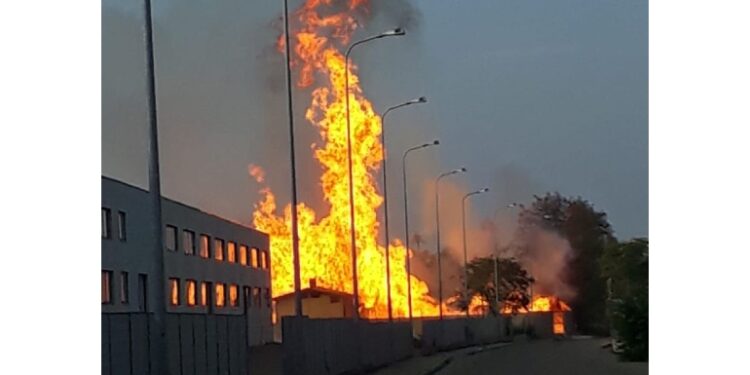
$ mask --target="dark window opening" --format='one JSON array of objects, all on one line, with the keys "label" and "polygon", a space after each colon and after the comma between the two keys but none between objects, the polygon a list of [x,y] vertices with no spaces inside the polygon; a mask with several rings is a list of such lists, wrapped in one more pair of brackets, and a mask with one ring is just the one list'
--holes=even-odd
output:
[{"label": "dark window opening", "polygon": [[167,225],[165,233],[165,243],[167,250],[172,251],[177,251],[177,228],[171,225]]},{"label": "dark window opening", "polygon": [[127,234],[126,231],[127,228],[126,213],[122,211],[118,211],[118,239],[121,241],[126,241]]},{"label": "dark window opening", "polygon": [[120,275],[120,302],[123,304],[128,304],[129,302],[129,283],[128,272],[121,272]]},{"label": "dark window opening", "polygon": [[106,208],[102,208],[101,215],[103,216],[101,217],[102,223],[102,238],[108,239],[111,238],[111,213],[110,209]]},{"label": "dark window opening", "polygon": [[183,230],[183,250],[186,255],[195,255],[195,232],[188,230]]}]

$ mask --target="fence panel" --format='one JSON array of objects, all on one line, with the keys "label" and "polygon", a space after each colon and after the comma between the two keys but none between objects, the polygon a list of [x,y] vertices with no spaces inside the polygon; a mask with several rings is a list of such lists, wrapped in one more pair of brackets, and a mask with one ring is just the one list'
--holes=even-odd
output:
[{"label": "fence panel", "polygon": [[111,375],[131,375],[130,330],[130,322],[128,314],[112,314],[109,319],[110,332],[111,362]]},{"label": "fence panel", "polygon": [[149,329],[149,317],[145,314],[130,314],[130,333],[131,347],[132,351],[131,356],[132,374],[141,374],[145,375],[150,374],[150,358],[149,353],[150,347],[150,343],[148,335]]}]

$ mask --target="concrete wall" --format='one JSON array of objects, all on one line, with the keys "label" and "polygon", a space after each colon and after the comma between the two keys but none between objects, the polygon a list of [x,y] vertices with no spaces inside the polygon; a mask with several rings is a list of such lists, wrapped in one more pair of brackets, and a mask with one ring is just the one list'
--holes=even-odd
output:
[{"label": "concrete wall", "polygon": [[429,354],[438,351],[448,350],[467,346],[487,344],[503,341],[510,338],[508,330],[509,326],[509,322],[507,317],[483,317],[479,318],[452,318],[440,320],[422,320],[422,332],[421,341],[423,354]]},{"label": "concrete wall", "polygon": [[[167,314],[167,363],[168,375],[247,375],[252,365],[248,363],[248,352],[249,344],[245,328],[248,321],[241,316],[226,316],[186,314]],[[152,314],[142,313],[118,313],[116,314],[102,314],[102,375],[151,375],[151,362],[157,359],[151,351],[150,328],[152,324]]]},{"label": "concrete wall", "polygon": [[356,323],[350,319],[317,319],[290,317],[283,317],[282,322],[282,333],[283,337],[282,348],[285,375],[330,375],[350,373],[359,373],[377,368],[413,356],[411,328],[408,322],[383,323],[375,323],[362,320]]}]

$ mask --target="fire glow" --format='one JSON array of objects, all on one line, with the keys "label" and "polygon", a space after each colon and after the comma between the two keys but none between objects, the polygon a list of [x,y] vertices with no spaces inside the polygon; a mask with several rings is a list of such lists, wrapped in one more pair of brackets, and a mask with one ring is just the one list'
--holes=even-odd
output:
[{"label": "fire glow", "polygon": [[[320,183],[324,198],[330,209],[326,215],[320,215],[302,202],[297,206],[302,289],[308,287],[310,279],[316,279],[319,286],[348,293],[353,293],[351,262],[346,114],[345,57],[342,51],[359,25],[354,14],[368,12],[366,0],[349,0],[346,6],[333,7],[331,0],[307,0],[294,14],[300,26],[290,37],[294,40],[293,66],[299,73],[298,88],[306,89],[319,82],[311,91],[311,101],[304,117],[317,128],[323,141],[322,145],[312,145],[314,157],[323,167]],[[381,120],[360,86],[355,64],[349,63],[349,89],[356,230],[357,265],[361,316],[371,318],[388,317],[387,304],[385,248],[377,243],[380,226],[376,212],[384,201],[377,189],[375,178],[385,151],[380,141]],[[273,260],[271,270],[274,297],[293,292],[293,280],[291,228],[291,207],[287,204],[281,217],[276,214],[277,205],[274,194],[267,188],[260,190],[263,197],[255,206],[252,220],[256,228],[269,234]],[[394,317],[408,317],[407,278],[411,279],[413,316],[438,316],[438,302],[430,296],[427,283],[412,275],[407,275],[405,264],[407,251],[399,240],[394,240],[390,248],[392,304]],[[260,181],[263,170],[252,166],[249,172]],[[281,51],[284,46],[283,35],[277,45]]]},{"label": "fire glow", "polygon": [[[556,335],[564,335],[566,331],[565,328],[565,324],[564,313],[572,310],[564,301],[556,297],[552,296],[537,295],[532,298],[532,301],[528,309],[521,309],[515,312],[521,314],[541,312],[552,312],[552,323],[553,333]],[[502,314],[510,314],[514,312],[507,308],[502,310]]]}]

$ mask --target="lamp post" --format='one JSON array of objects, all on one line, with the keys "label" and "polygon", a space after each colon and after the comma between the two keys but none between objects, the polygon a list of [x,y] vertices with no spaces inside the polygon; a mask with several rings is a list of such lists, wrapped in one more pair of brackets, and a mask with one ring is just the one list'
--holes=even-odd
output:
[{"label": "lamp post", "polygon": [[348,67],[349,61],[349,57],[354,47],[373,40],[391,36],[398,36],[405,35],[405,30],[398,28],[386,32],[357,41],[350,45],[345,54],[345,90],[347,133],[348,155],[348,171],[349,193],[350,217],[351,249],[352,257],[353,299],[354,310],[353,317],[355,321],[359,319],[358,277],[357,276],[357,258],[354,198],[353,185],[352,153],[351,132],[350,116],[349,93],[349,71]]},{"label": "lamp post", "polygon": [[154,247],[150,253],[154,268],[153,274],[148,276],[155,280],[153,314],[153,320],[150,327],[154,334],[152,343],[155,354],[152,370],[157,374],[166,373],[168,367],[166,363],[167,353],[166,330],[166,285],[163,242],[160,172],[156,88],[152,7],[151,0],[144,0],[145,33],[145,49],[148,99],[147,103],[149,134],[148,162],[149,211],[151,222],[149,234],[153,240]]},{"label": "lamp post", "polygon": [[442,271],[441,260],[440,237],[439,201],[439,183],[442,178],[459,173],[467,172],[466,168],[462,167],[446,172],[442,173],[436,178],[435,185],[435,199],[436,219],[437,249],[438,271],[438,289],[439,301],[438,299],[439,307],[439,319],[443,319],[442,302],[443,298],[442,285]]},{"label": "lamp post", "polygon": [[[495,291],[495,299],[496,305],[498,309],[498,313],[500,311],[500,307],[499,284],[499,275],[498,254],[496,253],[494,257],[494,275],[495,283],[494,281]],[[515,202],[499,208],[495,212],[494,218],[497,222],[497,216],[500,211],[507,208],[514,208],[519,207],[523,208],[523,204],[515,203]],[[497,243],[495,246],[497,250]]]},{"label": "lamp post", "polygon": [[291,67],[289,27],[288,1],[284,0],[284,26],[285,48],[285,65],[287,97],[288,122],[289,126],[291,177],[291,214],[293,263],[294,275],[294,296],[295,315],[300,318],[303,314],[302,307],[299,246],[298,223],[298,217],[297,213],[298,199],[296,177],[296,163],[295,148],[294,125]]},{"label": "lamp post", "polygon": [[468,198],[474,195],[481,194],[490,190],[487,188],[483,188],[473,192],[468,193],[462,197],[462,222],[463,244],[464,271],[464,299],[467,304],[466,315],[468,319],[469,316],[468,284],[467,261],[467,254],[466,231],[465,208],[465,203]]},{"label": "lamp post", "polygon": [[420,97],[389,108],[385,111],[381,118],[381,142],[383,151],[382,166],[383,181],[384,213],[384,223],[385,229],[384,233],[385,237],[386,249],[385,253],[386,257],[386,272],[388,317],[389,321],[392,321],[392,302],[391,293],[390,270],[390,258],[389,249],[390,245],[388,219],[387,181],[385,145],[385,121],[386,117],[392,110],[408,106],[413,104],[426,103],[427,99],[424,97]]},{"label": "lamp post", "polygon": [[404,153],[402,159],[403,183],[404,205],[405,240],[406,249],[407,285],[408,312],[410,324],[412,320],[412,309],[411,286],[411,277],[410,279],[411,272],[409,250],[410,250],[409,239],[408,202],[407,184],[406,161],[407,156],[410,152],[432,146],[440,145],[439,140],[435,140],[431,143],[427,143],[407,149]]}]

